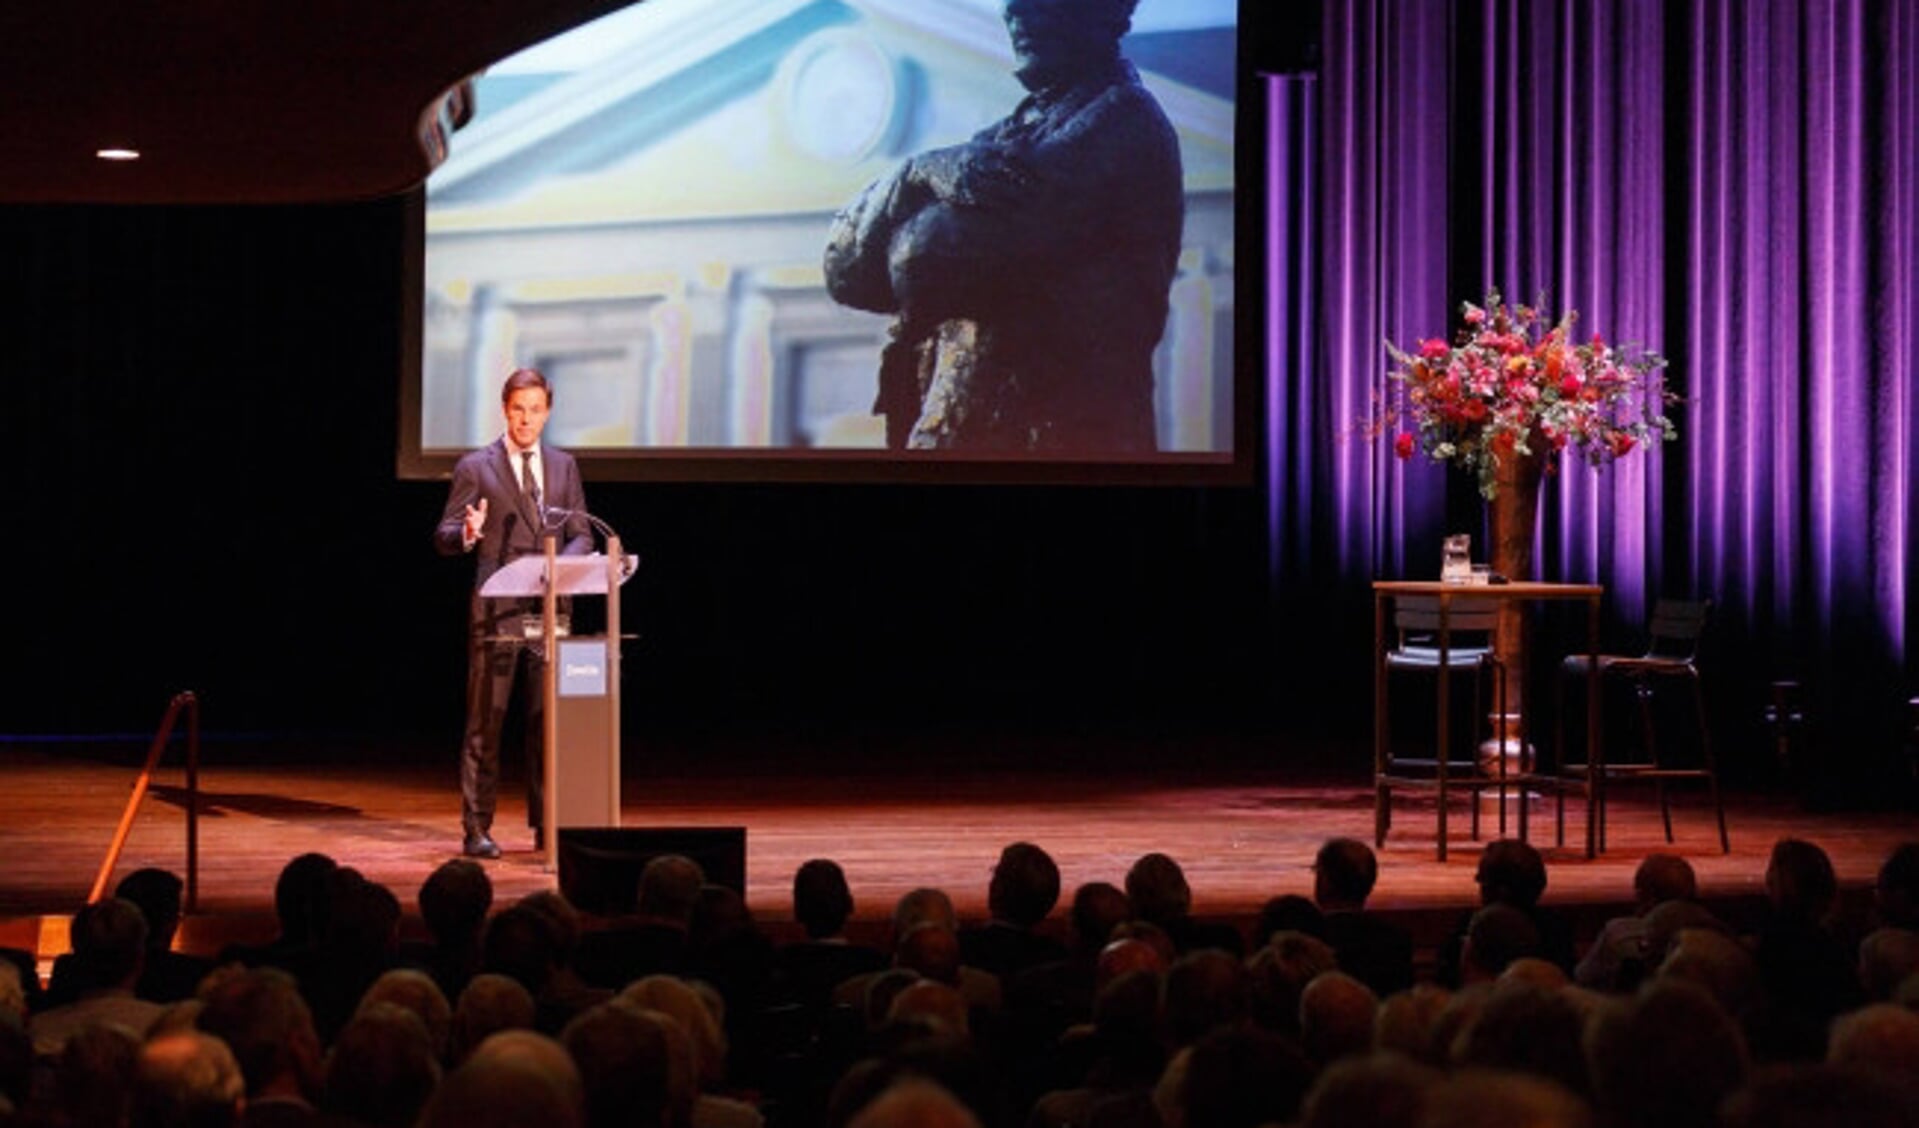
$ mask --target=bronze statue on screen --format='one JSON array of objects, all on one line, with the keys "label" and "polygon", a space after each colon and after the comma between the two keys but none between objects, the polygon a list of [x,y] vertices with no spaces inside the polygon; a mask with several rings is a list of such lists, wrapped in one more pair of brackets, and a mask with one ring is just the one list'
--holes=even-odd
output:
[{"label": "bronze statue on screen", "polygon": [[1138,0],[1007,0],[1003,12],[1026,97],[1010,115],[963,143],[918,154],[873,184],[835,218],[824,259],[828,289],[841,304],[897,316],[882,358],[875,411],[885,416],[889,447],[991,454],[1135,455],[1156,450],[1152,354],[1163,332],[1180,244],[1184,199],[1178,140],[1164,113],[1118,48]]}]

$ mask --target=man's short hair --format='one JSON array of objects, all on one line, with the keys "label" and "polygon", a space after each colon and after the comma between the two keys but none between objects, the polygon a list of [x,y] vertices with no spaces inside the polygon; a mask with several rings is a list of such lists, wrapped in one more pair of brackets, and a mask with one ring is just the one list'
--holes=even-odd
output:
[{"label": "man's short hair", "polygon": [[1125,880],[1125,888],[1136,916],[1160,924],[1185,917],[1190,910],[1191,891],[1181,868],[1174,859],[1163,853],[1154,852],[1142,856],[1129,868]]},{"label": "man's short hair", "polygon": [[551,386],[546,376],[538,370],[530,367],[521,367],[511,372],[504,382],[501,397],[503,405],[509,403],[515,392],[528,388],[537,388],[544,392],[547,404],[551,405],[553,395]]},{"label": "man's short hair", "polygon": [[854,909],[854,900],[843,869],[831,859],[812,859],[803,863],[796,872],[793,883],[793,903],[795,916],[810,938],[818,939],[837,935]]},{"label": "man's short hair", "polygon": [[[311,1012],[293,977],[281,969],[265,967],[224,974],[210,981],[202,994],[202,1008],[196,1023],[200,1029],[221,1039],[232,1051],[245,1081],[247,1092],[255,1094],[286,1073],[309,1074],[317,1068],[321,1049]],[[318,1079],[311,1076],[302,1076],[304,1082]]]},{"label": "man's short hair", "polygon": [[1777,840],[1771,854],[1766,876],[1768,892],[1778,910],[1786,914],[1816,920],[1828,913],[1837,896],[1837,880],[1830,858],[1822,848],[1808,841],[1788,837]]},{"label": "man's short hair", "polygon": [[417,1013],[394,1003],[376,1002],[361,1006],[337,1036],[328,1059],[323,1111],[372,1128],[404,1128],[415,1123],[440,1080],[440,1069],[431,1034]]},{"label": "man's short hair", "polygon": [[989,908],[995,916],[1013,924],[1030,927],[1045,919],[1058,902],[1061,884],[1058,866],[1049,854],[1039,846],[1025,842],[1014,842],[1002,850],[989,885]]},{"label": "man's short hair", "polygon": [[96,987],[117,986],[137,970],[145,950],[148,933],[147,921],[133,902],[114,897],[83,907],[71,920],[70,937],[74,960],[86,983]]},{"label": "man's short hair", "polygon": [[682,855],[668,854],[654,857],[643,868],[638,891],[638,909],[640,914],[689,923],[705,880],[704,873],[697,863]]},{"label": "man's short hair", "polygon": [[1547,874],[1543,856],[1527,843],[1516,839],[1499,839],[1488,844],[1478,864],[1476,879],[1480,887],[1484,904],[1503,903],[1529,909],[1537,903],[1547,887]]},{"label": "man's short hair", "polygon": [[296,943],[308,943],[318,939],[325,925],[326,891],[329,877],[339,866],[335,860],[324,854],[309,852],[290,859],[282,869],[275,883],[275,907],[284,940]]},{"label": "man's short hair", "polygon": [[1314,866],[1323,900],[1329,899],[1341,902],[1363,904],[1370,895],[1376,883],[1378,871],[1377,860],[1372,849],[1358,839],[1339,837],[1328,840],[1318,851]]},{"label": "man's short hair", "polygon": [[215,1128],[239,1123],[244,1086],[240,1069],[227,1045],[220,1038],[196,1030],[184,1030],[157,1037],[143,1046],[137,1060],[130,1124],[135,1128]]},{"label": "man's short hair", "polygon": [[1688,861],[1677,855],[1654,853],[1644,858],[1637,868],[1634,878],[1634,891],[1639,900],[1648,905],[1655,905],[1670,901],[1689,901],[1697,898],[1697,885],[1696,874]]},{"label": "man's short hair", "polygon": [[466,858],[455,858],[437,867],[421,885],[417,901],[423,920],[437,942],[444,944],[470,941],[479,935],[493,900],[493,886],[483,867]]},{"label": "man's short hair", "polygon": [[148,924],[148,944],[150,948],[163,948],[171,939],[178,925],[181,910],[183,883],[181,878],[169,871],[152,866],[132,871],[116,885],[114,895],[132,903],[140,909]]}]

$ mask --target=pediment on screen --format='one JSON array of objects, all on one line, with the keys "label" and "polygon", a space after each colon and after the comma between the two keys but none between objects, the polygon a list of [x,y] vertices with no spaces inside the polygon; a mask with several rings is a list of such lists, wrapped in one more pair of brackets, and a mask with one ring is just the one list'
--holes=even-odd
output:
[{"label": "pediment on screen", "polygon": [[[927,4],[924,0],[649,0],[500,64],[476,84],[479,111],[428,184],[420,436],[424,448],[475,447],[496,435],[498,374],[523,363],[543,368],[559,389],[548,436],[579,449],[853,450],[883,446],[883,424],[872,412],[875,376],[890,319],[840,306],[826,295],[821,260],[830,218],[866,185],[911,154],[962,140],[1011,111],[1022,96],[996,2]],[[1178,131],[1187,193],[1181,271],[1155,369],[1160,451],[1214,453],[1231,451],[1234,101],[1231,8],[1223,23],[1159,26],[1135,36],[1142,78]]]}]

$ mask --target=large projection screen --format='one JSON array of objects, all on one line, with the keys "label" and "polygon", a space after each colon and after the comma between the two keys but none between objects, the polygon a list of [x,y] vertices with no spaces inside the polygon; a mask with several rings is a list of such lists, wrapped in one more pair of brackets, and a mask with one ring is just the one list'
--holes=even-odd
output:
[{"label": "large projection screen", "polygon": [[[407,477],[435,476],[500,433],[499,385],[513,367],[539,367],[556,388],[547,440],[580,453],[595,477],[1230,481],[1246,469],[1247,393],[1235,372],[1235,131],[1239,74],[1236,0],[1141,0],[1119,51],[1138,79],[1095,94],[1028,94],[1000,0],[645,0],[498,62],[474,80],[474,112],[427,183],[419,226],[418,368],[402,389],[400,470]],[[893,436],[878,396],[888,369]]]}]

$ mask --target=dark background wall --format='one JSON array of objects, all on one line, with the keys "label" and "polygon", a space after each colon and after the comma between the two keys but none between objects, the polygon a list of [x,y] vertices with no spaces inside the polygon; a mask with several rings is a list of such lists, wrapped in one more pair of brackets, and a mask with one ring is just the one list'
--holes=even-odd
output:
[{"label": "dark background wall", "polygon": [[[7,351],[4,417],[12,472],[6,701],[0,732],[54,734],[149,730],[169,694],[185,687],[202,694],[209,726],[230,731],[363,734],[444,752],[460,725],[467,562],[436,557],[428,541],[444,500],[444,484],[397,480],[395,458],[406,208],[387,202],[260,209],[16,208],[0,211]],[[875,731],[975,737],[1034,731],[1264,738],[1276,710],[1262,502],[1255,488],[589,483],[590,502],[646,560],[624,604],[642,640],[629,650],[628,726],[640,739],[706,741],[800,732],[852,749]]]}]

